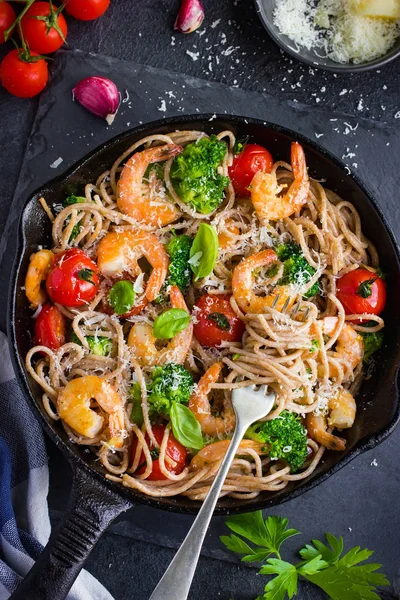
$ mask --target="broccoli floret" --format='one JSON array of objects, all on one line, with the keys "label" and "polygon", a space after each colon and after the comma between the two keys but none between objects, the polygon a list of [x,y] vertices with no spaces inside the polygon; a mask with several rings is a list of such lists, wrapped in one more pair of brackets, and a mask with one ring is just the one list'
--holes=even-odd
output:
[{"label": "broccoli floret", "polygon": [[140,383],[136,382],[131,387],[129,391],[129,396],[128,400],[131,402],[132,406],[130,418],[138,427],[142,426],[144,421],[142,408],[141,404],[142,398]]},{"label": "broccoli floret", "polygon": [[182,365],[174,363],[168,363],[168,364],[154,368],[150,376],[151,380],[147,387],[148,393],[148,401],[150,413],[157,413],[165,415],[169,415],[172,402],[187,404],[193,389],[194,385],[192,376]]},{"label": "broccoli floret", "polygon": [[[103,336],[84,336],[87,342],[89,347],[90,353],[99,356],[110,356],[112,349],[112,341],[110,338]],[[73,330],[70,335],[70,341],[79,345],[82,345],[79,339]]]},{"label": "broccoli floret", "polygon": [[166,248],[170,258],[167,277],[165,286],[177,285],[183,293],[188,290],[191,280],[191,271],[188,263],[190,256],[190,251],[193,241],[193,239],[185,235],[178,236],[174,234],[174,236],[167,245]]},{"label": "broccoli floret", "polygon": [[[299,285],[304,285],[308,283],[314,275],[316,271],[308,262],[304,256],[299,246],[293,242],[289,242],[286,244],[279,245],[274,249],[278,257],[284,264],[283,277],[278,283],[284,285],[292,284]],[[319,293],[319,285],[317,281],[304,295],[305,298],[310,298]]]},{"label": "broccoli floret", "polygon": [[[86,197],[79,196],[73,195],[75,194],[71,194],[65,198],[63,202],[63,206],[64,208],[71,205],[78,203],[86,203],[87,201]],[[72,241],[77,237],[80,232],[80,227],[81,227],[80,223],[77,223],[73,228],[70,237],[69,241],[71,242]],[[69,222],[69,217],[68,220]]]},{"label": "broccoli floret", "polygon": [[208,214],[217,208],[222,201],[225,189],[229,183],[229,178],[217,173],[217,168],[225,157],[226,151],[226,144],[218,140],[214,134],[208,138],[204,137],[194,143],[188,144],[180,155],[175,158],[172,164],[170,175],[172,183],[179,197],[197,211],[203,214]]},{"label": "broccoli floret", "polygon": [[80,196],[76,196],[75,194],[71,194],[65,198],[63,202],[63,204],[64,208],[71,205],[78,203],[86,203],[87,201],[86,197]]},{"label": "broccoli floret", "polygon": [[257,422],[248,429],[246,433],[247,438],[266,444],[269,448],[269,456],[273,459],[284,459],[289,465],[292,472],[297,472],[303,465],[308,455],[306,430],[302,424],[298,415],[294,413],[285,410],[277,417],[269,421],[261,422]]},{"label": "broccoli floret", "polygon": [[384,334],[382,330],[374,332],[361,332],[364,342],[364,352],[363,361],[368,362],[372,355],[376,352],[381,349],[384,339]]}]

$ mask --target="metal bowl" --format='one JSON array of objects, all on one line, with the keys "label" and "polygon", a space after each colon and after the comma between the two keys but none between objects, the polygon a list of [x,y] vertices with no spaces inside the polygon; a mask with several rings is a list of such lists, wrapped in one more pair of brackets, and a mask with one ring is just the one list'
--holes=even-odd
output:
[{"label": "metal bowl", "polygon": [[287,36],[281,33],[273,22],[273,15],[276,4],[275,0],[255,0],[256,9],[265,29],[276,44],[293,57],[312,67],[318,68],[337,73],[360,72],[379,68],[389,63],[400,55],[400,36],[394,45],[387,53],[376,59],[366,62],[358,64],[348,63],[344,64],[338,63],[327,57],[319,56],[314,50],[299,46]]}]

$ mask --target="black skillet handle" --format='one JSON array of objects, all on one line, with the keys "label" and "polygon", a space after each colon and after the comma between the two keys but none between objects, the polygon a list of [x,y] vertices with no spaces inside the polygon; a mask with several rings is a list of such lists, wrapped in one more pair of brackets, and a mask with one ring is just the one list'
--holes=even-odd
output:
[{"label": "black skillet handle", "polygon": [[11,596],[9,600],[64,600],[93,548],[110,523],[122,512],[130,508],[132,504],[111,490],[80,467],[75,470],[73,486],[68,508],[65,516],[60,526],[51,536],[47,545],[30,571]]}]

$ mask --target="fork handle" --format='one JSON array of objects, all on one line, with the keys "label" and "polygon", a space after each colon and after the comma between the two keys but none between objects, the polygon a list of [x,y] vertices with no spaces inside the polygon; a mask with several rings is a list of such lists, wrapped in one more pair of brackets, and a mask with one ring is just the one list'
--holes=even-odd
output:
[{"label": "fork handle", "polygon": [[152,594],[149,600],[183,600],[187,599],[205,536],[223,485],[234,457],[247,428],[238,424],[216,477],[200,510],[181,546]]}]

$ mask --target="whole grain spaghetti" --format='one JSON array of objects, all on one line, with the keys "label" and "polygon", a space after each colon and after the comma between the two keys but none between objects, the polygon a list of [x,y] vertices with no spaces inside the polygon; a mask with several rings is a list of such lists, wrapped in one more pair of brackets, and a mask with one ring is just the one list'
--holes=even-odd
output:
[{"label": "whole grain spaghetti", "polygon": [[273,161],[267,149],[251,144],[239,144],[230,130],[211,136],[193,130],[144,137],[126,150],[108,170],[57,208],[49,197],[39,200],[52,223],[53,248],[32,253],[26,279],[26,294],[34,311],[36,344],[27,354],[25,367],[43,391],[43,408],[52,420],[60,420],[72,442],[86,446],[100,458],[108,478],[152,497],[183,495],[198,501],[205,497],[227,449],[236,422],[230,395],[238,387],[268,385],[276,392],[276,405],[268,416],[250,428],[242,442],[221,493],[241,500],[285,488],[290,483],[309,477],[317,467],[325,450],[344,451],[346,440],[334,431],[350,428],[356,419],[356,395],[365,372],[364,365],[381,343],[385,292],[376,249],[363,234],[359,214],[353,205],[308,176],[304,151],[298,143],[291,144],[291,163]]}]

